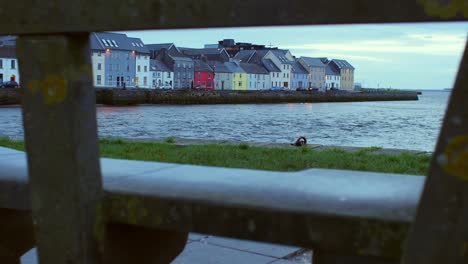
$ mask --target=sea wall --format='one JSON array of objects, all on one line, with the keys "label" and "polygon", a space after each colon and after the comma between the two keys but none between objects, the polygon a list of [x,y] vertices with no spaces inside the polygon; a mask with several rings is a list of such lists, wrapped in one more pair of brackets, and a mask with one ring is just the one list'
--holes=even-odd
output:
[{"label": "sea wall", "polygon": [[21,102],[21,89],[15,88],[0,88],[0,105],[11,105],[20,104]]},{"label": "sea wall", "polygon": [[[162,104],[223,104],[278,103],[301,103],[324,102],[352,102],[375,101],[389,101],[418,100],[417,92],[400,92],[396,91],[388,92],[355,92],[333,91],[324,92],[306,91],[207,91],[185,90],[158,90],[136,89],[101,89],[96,89],[96,102],[100,104],[113,105]],[[0,105],[19,104],[21,97],[21,89],[8,89],[0,88]]]},{"label": "sea wall", "polygon": [[192,91],[150,90],[148,96],[148,103],[153,104],[233,104],[256,103],[301,103],[324,102],[351,102],[374,101],[390,101],[413,100],[419,100],[416,92],[369,93],[351,92],[345,92],[341,91],[331,92],[293,91]]}]

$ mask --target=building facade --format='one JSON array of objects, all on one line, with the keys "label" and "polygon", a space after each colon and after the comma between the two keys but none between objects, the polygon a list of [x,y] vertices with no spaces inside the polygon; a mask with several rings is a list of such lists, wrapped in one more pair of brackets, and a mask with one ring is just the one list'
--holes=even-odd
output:
[{"label": "building facade", "polygon": [[18,61],[16,55],[16,36],[4,36],[0,38],[0,82],[14,81],[20,84],[20,78],[18,66]]},{"label": "building facade", "polygon": [[20,78],[19,74],[18,63],[15,52],[14,48],[8,48],[0,47],[0,82],[14,81],[20,84]]},{"label": "building facade", "polygon": [[194,88],[197,89],[210,90],[214,90],[214,86],[215,74],[214,70],[208,65],[208,63],[202,60],[195,59],[194,62]]},{"label": "building facade", "polygon": [[173,73],[162,61],[154,59],[155,60],[151,59],[150,62],[151,84],[151,88],[159,89],[161,88],[168,89],[172,89],[173,87]]},{"label": "building facade", "polygon": [[247,76],[247,90],[264,90],[269,89],[271,88],[270,83],[270,76],[268,71],[263,67],[256,64],[250,63],[241,63],[240,65],[242,69],[246,72]]},{"label": "building facade", "polygon": [[189,57],[183,54],[174,44],[170,43],[165,43],[163,44],[152,44],[146,45],[151,55],[151,59],[158,59],[164,62],[174,74],[173,78],[174,80],[174,89],[190,89],[194,87],[194,64],[193,60]]},{"label": "building facade", "polygon": [[296,60],[295,60],[292,65],[291,81],[292,89],[304,89],[308,88],[308,73],[306,69]]},{"label": "building facade", "polygon": [[215,72],[215,79],[214,81],[216,90],[247,90],[247,74],[240,66],[240,62],[234,61],[236,62],[226,62],[222,63],[218,62],[209,62],[211,66]]},{"label": "building facade", "polygon": [[308,73],[308,87],[306,88],[315,88],[324,91],[326,88],[326,80],[325,78],[326,64],[324,64],[320,58],[302,57],[300,57],[298,61],[307,71]]},{"label": "building facade", "polygon": [[285,89],[291,89],[291,79],[292,67],[294,60],[289,50],[282,50],[276,49],[278,50],[269,50],[262,59],[270,59],[276,66],[281,72],[275,76],[278,81],[279,85],[276,86]]},{"label": "building facade", "polygon": [[355,87],[354,82],[354,72],[355,68],[348,62],[345,60],[332,59],[329,63],[330,66],[340,73],[340,79],[341,77],[340,84],[340,89],[345,90],[354,90]]},{"label": "building facade", "polygon": [[90,34],[91,55],[94,85],[97,87],[103,87],[120,88],[124,87],[131,88],[150,88],[149,60],[149,52],[141,40],[136,38],[128,38],[125,34],[105,32],[99,32]]},{"label": "building facade", "polygon": [[326,89],[341,89],[341,78],[340,71],[337,70],[329,64],[328,64],[326,68]]}]

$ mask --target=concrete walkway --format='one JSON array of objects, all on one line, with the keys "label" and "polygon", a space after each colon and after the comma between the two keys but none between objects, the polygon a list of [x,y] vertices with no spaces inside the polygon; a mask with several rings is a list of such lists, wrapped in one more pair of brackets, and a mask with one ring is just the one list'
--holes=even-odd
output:
[{"label": "concrete walkway", "polygon": [[[311,263],[311,251],[295,247],[264,243],[218,237],[192,233],[189,236],[185,249],[176,259],[172,264],[238,264],[242,263],[255,264],[307,264]],[[36,249],[32,249],[23,256],[21,260],[21,264],[38,264],[36,253]]]}]

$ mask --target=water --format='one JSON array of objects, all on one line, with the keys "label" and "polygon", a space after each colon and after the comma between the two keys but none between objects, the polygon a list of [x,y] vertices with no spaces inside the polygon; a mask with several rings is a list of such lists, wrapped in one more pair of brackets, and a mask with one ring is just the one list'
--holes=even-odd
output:
[{"label": "water", "polygon": [[[396,148],[433,151],[448,101],[449,91],[427,91],[422,94],[419,101],[344,103],[320,103],[257,105],[212,105],[174,106],[98,107],[99,136],[104,137],[118,137],[140,139],[157,139],[171,137],[198,139],[208,139],[256,142],[289,143],[299,136],[306,136],[311,143],[328,145]],[[0,135],[16,138],[23,138],[23,133],[20,107],[0,107]]]}]

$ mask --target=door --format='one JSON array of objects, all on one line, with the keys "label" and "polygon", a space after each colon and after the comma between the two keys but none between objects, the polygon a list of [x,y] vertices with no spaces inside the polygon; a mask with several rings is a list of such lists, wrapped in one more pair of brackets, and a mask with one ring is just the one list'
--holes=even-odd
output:
[{"label": "door", "polygon": [[10,78],[10,81],[14,82],[16,79],[16,77],[13,73]]},{"label": "door", "polygon": [[222,86],[221,84],[222,88],[221,86],[222,90],[224,90],[224,81],[221,82]]}]

